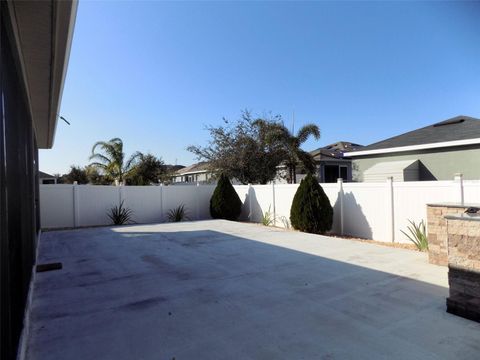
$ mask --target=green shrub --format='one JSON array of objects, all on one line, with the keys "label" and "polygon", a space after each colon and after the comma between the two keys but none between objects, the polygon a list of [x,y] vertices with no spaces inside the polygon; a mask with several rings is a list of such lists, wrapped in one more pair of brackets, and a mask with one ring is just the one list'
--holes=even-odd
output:
[{"label": "green shrub", "polygon": [[242,203],[238,195],[229,180],[228,177],[222,174],[219,179],[218,183],[210,200],[210,213],[213,219],[218,219],[237,220],[241,213]]},{"label": "green shrub", "polygon": [[333,220],[333,210],[328,198],[316,179],[309,173],[302,181],[295,194],[292,204],[290,214],[290,221],[293,228],[302,231],[311,233],[322,234],[331,229]]}]

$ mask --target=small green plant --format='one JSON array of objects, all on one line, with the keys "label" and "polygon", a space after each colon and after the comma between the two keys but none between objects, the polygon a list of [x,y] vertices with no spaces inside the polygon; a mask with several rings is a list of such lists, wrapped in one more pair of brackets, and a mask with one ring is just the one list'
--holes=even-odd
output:
[{"label": "small green plant", "polygon": [[124,201],[121,201],[120,205],[112,207],[107,214],[108,216],[112,221],[114,225],[122,225],[127,224],[133,222],[132,219],[133,212],[130,208],[124,207]]},{"label": "small green plant", "polygon": [[182,204],[177,207],[168,211],[167,216],[168,221],[171,222],[180,222],[186,220],[190,220],[187,209],[184,204]]},{"label": "small green plant", "polygon": [[425,224],[423,220],[418,224],[413,221],[409,220],[410,226],[407,227],[409,233],[402,230],[401,231],[420,251],[424,251],[428,250],[428,243]]},{"label": "small green plant", "polygon": [[270,205],[268,209],[262,216],[262,218],[261,223],[265,226],[269,226],[274,225],[275,221],[275,218],[272,212],[271,211],[271,207]]}]

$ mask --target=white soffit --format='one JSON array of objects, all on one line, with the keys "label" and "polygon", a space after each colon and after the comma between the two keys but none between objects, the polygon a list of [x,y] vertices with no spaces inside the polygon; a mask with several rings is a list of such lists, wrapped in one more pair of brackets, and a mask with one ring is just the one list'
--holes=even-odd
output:
[{"label": "white soffit", "polygon": [[402,152],[421,150],[429,149],[450,147],[472,145],[476,144],[480,144],[480,138],[472,138],[474,139],[459,140],[443,142],[432,143],[416,145],[397,147],[381,149],[363,150],[345,153],[345,156],[350,157],[369,155]]},{"label": "white soffit", "polygon": [[70,51],[77,6],[77,0],[66,1],[17,1],[9,3],[9,10],[11,14],[15,40],[19,49],[20,60],[36,136],[38,148],[52,148],[58,114]]}]

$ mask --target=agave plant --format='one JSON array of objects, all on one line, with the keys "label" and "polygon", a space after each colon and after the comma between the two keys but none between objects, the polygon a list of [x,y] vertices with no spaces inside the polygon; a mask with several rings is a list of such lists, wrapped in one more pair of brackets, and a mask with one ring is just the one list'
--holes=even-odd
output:
[{"label": "agave plant", "polygon": [[272,212],[271,211],[271,207],[270,205],[268,209],[262,216],[262,218],[261,223],[265,226],[270,226],[274,224],[275,222],[275,218]]},{"label": "agave plant", "polygon": [[184,204],[182,204],[177,207],[168,211],[167,216],[168,221],[171,222],[180,222],[186,220],[190,220],[187,209]]},{"label": "agave plant", "polygon": [[290,223],[287,217],[286,216],[282,216],[281,215],[280,220],[282,223],[284,228],[286,229],[290,229]]},{"label": "agave plant", "polygon": [[423,220],[418,224],[413,221],[409,220],[410,226],[407,227],[409,233],[402,230],[401,231],[420,251],[424,251],[428,250],[428,243],[425,224]]},{"label": "agave plant", "polygon": [[133,222],[132,219],[133,212],[131,209],[124,207],[124,201],[122,201],[119,206],[115,206],[111,208],[107,214],[108,216],[112,221],[114,225],[121,225]]}]

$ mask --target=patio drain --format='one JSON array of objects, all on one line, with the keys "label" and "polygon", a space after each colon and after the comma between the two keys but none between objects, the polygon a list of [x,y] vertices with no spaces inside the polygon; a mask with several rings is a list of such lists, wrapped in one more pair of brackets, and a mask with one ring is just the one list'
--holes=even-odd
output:
[{"label": "patio drain", "polygon": [[60,262],[56,262],[52,263],[38,264],[36,267],[36,272],[44,272],[49,271],[58,270],[62,269],[62,263]]}]

